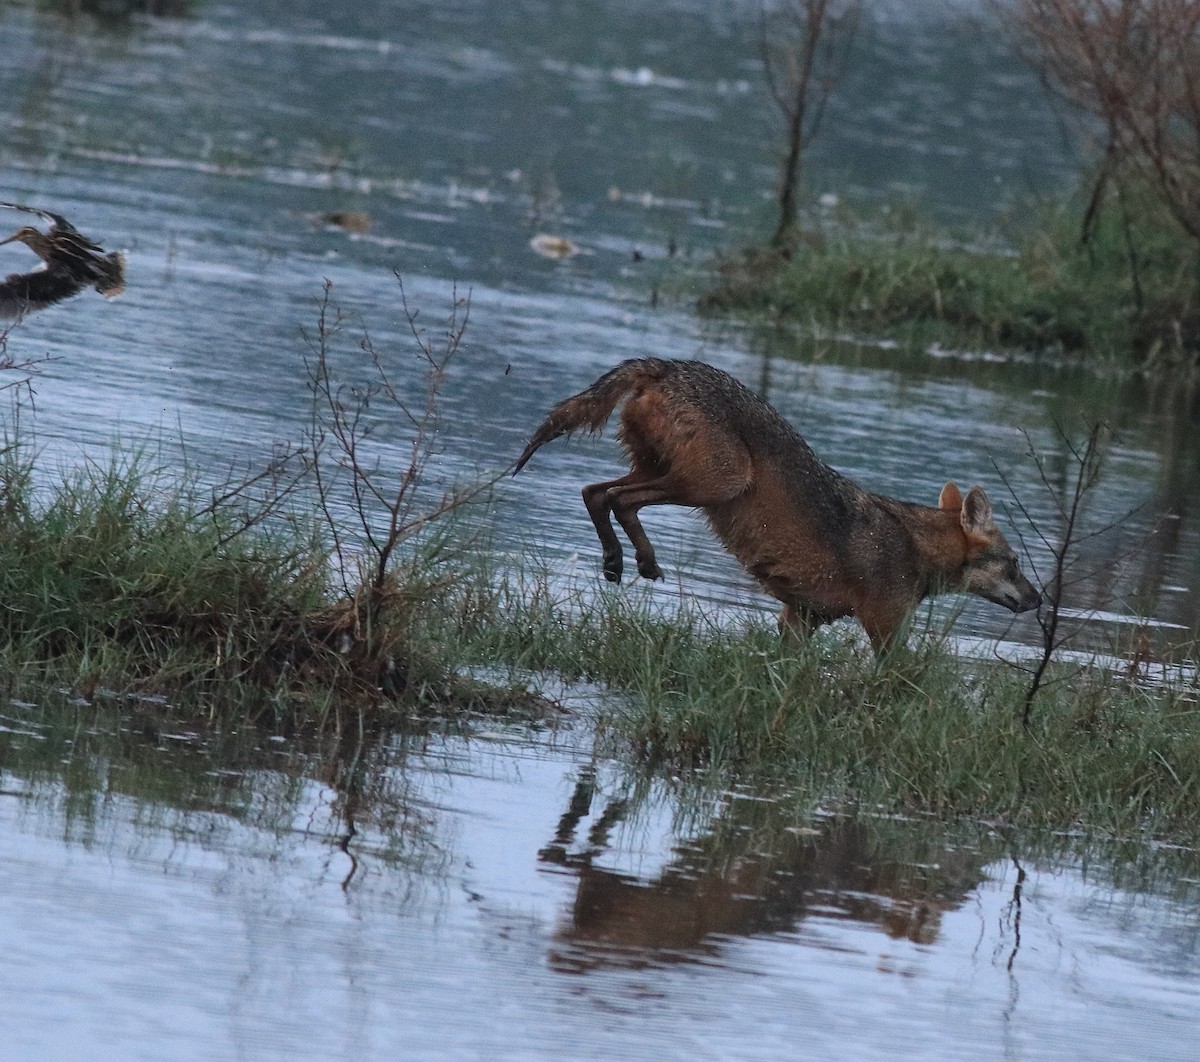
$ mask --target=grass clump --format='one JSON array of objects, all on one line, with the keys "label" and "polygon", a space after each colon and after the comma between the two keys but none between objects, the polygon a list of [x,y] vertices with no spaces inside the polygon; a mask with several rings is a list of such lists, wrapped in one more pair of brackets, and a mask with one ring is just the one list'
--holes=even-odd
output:
[{"label": "grass clump", "polygon": [[63,685],[89,701],[98,690],[176,695],[193,703],[198,695],[226,704],[243,716],[248,706],[285,713],[296,723],[325,715],[333,701],[394,709],[489,710],[528,707],[529,699],[512,690],[458,676],[454,647],[443,640],[449,625],[444,617],[468,612],[472,586],[485,574],[454,546],[455,530],[449,526],[399,542],[386,570],[364,566],[346,591],[318,521],[301,515],[297,504],[282,512],[275,486],[267,491],[270,519],[241,493],[228,498],[138,454],[87,464],[42,488],[37,487],[34,464],[13,444],[0,456],[0,619],[1,662],[12,681]]},{"label": "grass clump", "polygon": [[803,642],[781,638],[770,621],[716,627],[696,605],[665,615],[645,598],[619,593],[601,595],[589,606],[537,590],[520,605],[512,601],[475,635],[476,651],[519,659],[521,665],[607,686],[601,723],[611,748],[633,750],[643,762],[714,775],[726,785],[802,789],[826,801],[1058,829],[1083,828],[1120,836],[1149,836],[1193,843],[1200,839],[1200,708],[1191,689],[1149,689],[1108,671],[1053,668],[1026,723],[1024,713],[1029,673],[998,661],[967,661],[954,656],[936,636],[919,639],[881,665],[839,625]]},{"label": "grass clump", "polygon": [[718,264],[718,284],[700,299],[701,312],[766,316],[822,329],[896,340],[917,351],[936,344],[957,349],[1014,350],[1057,353],[1122,365],[1144,367],[1195,362],[1200,354],[1200,268],[1196,243],[1181,232],[1163,207],[1147,194],[1123,192],[1081,232],[1081,206],[1075,199],[1042,207],[1028,221],[1010,222],[1000,234],[950,234],[928,226],[912,209],[888,210],[871,217],[824,218],[787,251],[750,249],[727,257]]},{"label": "grass clump", "polygon": [[[21,386],[15,384],[11,423],[0,449],[0,573],[2,661],[11,679],[60,684],[90,700],[96,690],[201,695],[230,705],[236,716],[267,707],[298,722],[337,714],[340,705],[441,711],[528,708],[531,700],[520,688],[504,689],[460,675],[452,646],[436,640],[449,626],[439,614],[463,611],[480,573],[457,546],[458,510],[487,489],[488,481],[434,492],[425,484],[437,436],[438,393],[466,326],[467,301],[455,298],[445,327],[430,336],[405,305],[426,389],[415,399],[393,381],[394,358],[363,340],[355,345],[357,381],[345,383],[334,370],[344,317],[330,306],[327,285],[306,362],[310,397],[307,434],[301,442],[277,448],[263,467],[214,485],[151,459],[144,449],[49,476],[37,467],[22,420]],[[410,425],[411,445],[401,466],[374,439],[380,421],[400,417]]]},{"label": "grass clump", "polygon": [[107,465],[89,463],[40,490],[21,445],[10,445],[0,468],[0,591],[6,606],[0,619],[7,669],[69,683],[88,697],[97,685],[128,689],[209,691],[235,684],[274,694],[306,679],[343,680],[353,673],[342,658],[340,636],[353,624],[355,605],[331,597],[329,561],[314,524],[295,520],[259,520],[238,503],[214,504],[211,492],[148,461],[144,454],[113,458]]},{"label": "grass clump", "polygon": [[115,458],[108,466],[89,464],[41,492],[35,490],[33,466],[19,445],[10,445],[0,472],[0,590],[6,605],[1,623],[10,664],[36,661],[53,673],[59,664],[77,666],[85,683],[105,675],[123,674],[135,680],[167,683],[179,678],[216,681],[252,677],[295,657],[304,617],[322,603],[324,571],[320,550],[312,537],[285,522],[247,534],[232,510],[209,507],[196,485],[170,483],[164,469],[151,469],[141,457]]}]

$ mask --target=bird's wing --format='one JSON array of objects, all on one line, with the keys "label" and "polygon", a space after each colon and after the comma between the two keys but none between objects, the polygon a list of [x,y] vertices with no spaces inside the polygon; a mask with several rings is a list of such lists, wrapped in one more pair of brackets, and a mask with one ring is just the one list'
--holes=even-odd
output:
[{"label": "bird's wing", "polygon": [[82,281],[61,268],[36,269],[30,273],[10,275],[0,282],[0,318],[18,318],[74,295],[84,286]]},{"label": "bird's wing", "polygon": [[74,231],[73,227],[60,215],[34,207],[0,200],[0,207],[7,208],[34,214],[50,222],[57,227],[70,231]]}]

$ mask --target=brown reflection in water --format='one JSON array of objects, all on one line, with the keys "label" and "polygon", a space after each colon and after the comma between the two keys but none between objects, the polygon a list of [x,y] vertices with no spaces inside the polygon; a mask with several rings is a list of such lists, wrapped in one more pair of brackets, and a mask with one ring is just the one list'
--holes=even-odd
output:
[{"label": "brown reflection in water", "polygon": [[623,799],[610,800],[590,828],[584,846],[577,843],[576,832],[594,802],[594,779],[586,772],[580,779],[553,841],[539,852],[539,860],[573,872],[578,882],[571,910],[556,933],[549,964],[559,972],[578,973],[607,966],[637,967],[662,962],[710,961],[721,953],[721,937],[795,932],[806,916],[853,921],[878,928],[890,938],[928,945],[937,941],[943,912],[958,908],[983,878],[983,867],[990,859],[978,851],[943,847],[922,839],[913,824],[833,818],[814,826],[788,826],[776,806],[762,801],[735,800],[695,838],[677,845],[673,859],[652,878],[641,878],[597,865],[608,846],[608,833],[630,810]]}]

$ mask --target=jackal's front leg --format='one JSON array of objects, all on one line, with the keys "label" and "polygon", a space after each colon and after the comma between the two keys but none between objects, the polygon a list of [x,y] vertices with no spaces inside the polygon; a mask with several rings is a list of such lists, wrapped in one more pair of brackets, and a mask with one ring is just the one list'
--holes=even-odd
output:
[{"label": "jackal's front leg", "polygon": [[907,604],[893,604],[887,605],[880,603],[861,606],[856,612],[857,617],[867,634],[876,656],[881,658],[898,645],[903,644],[912,613],[918,602],[914,601]]},{"label": "jackal's front leg", "polygon": [[812,610],[786,601],[781,611],[778,622],[780,632],[783,637],[803,640],[812,634],[821,626],[829,622],[828,617]]}]

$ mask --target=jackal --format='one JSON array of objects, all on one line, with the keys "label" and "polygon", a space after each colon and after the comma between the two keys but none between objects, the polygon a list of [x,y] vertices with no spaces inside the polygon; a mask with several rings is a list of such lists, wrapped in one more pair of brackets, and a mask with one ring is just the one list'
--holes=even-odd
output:
[{"label": "jackal", "polygon": [[891,643],[919,602],[931,594],[959,590],[974,593],[1017,613],[1038,607],[1040,595],[1019,569],[1017,557],[994,522],[991,504],[981,486],[973,486],[964,498],[953,482],[945,484],[935,508],[868,492],[821,461],[800,435],[776,410],[725,372],[702,362],[648,358],[625,360],[580,393],[564,400],[551,411],[515,464],[514,476],[543,444],[576,429],[599,430],[623,400],[618,437],[632,464],[628,475],[583,487],[583,500],[602,544],[604,577],[619,583],[623,566],[622,548],[609,517],[614,515],[634,547],[638,572],[649,580],[663,577],[637,512],[646,505],[673,504],[702,509],[718,539],[782,606],[780,628],[804,633],[846,615],[858,618],[877,653]]}]

